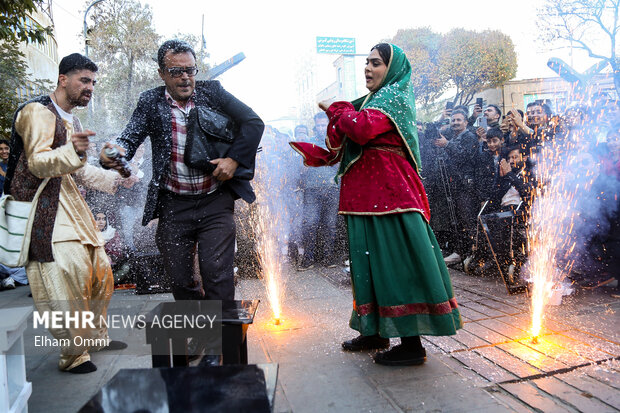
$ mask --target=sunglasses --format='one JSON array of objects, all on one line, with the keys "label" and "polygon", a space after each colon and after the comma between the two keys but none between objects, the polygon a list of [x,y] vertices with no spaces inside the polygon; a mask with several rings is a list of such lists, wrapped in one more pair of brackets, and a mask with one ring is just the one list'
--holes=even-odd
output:
[{"label": "sunglasses", "polygon": [[169,73],[171,77],[176,78],[180,77],[185,73],[190,77],[191,77],[195,76],[198,72],[198,68],[194,66],[195,67],[178,67],[164,68],[164,72],[165,71]]}]

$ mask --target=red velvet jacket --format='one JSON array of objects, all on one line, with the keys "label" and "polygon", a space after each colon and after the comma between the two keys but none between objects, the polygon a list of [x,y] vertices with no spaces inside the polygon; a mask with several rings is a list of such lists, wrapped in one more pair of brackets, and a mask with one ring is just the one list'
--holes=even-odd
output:
[{"label": "red velvet jacket", "polygon": [[314,144],[299,142],[294,142],[290,145],[303,156],[305,165],[315,167],[335,164],[340,161],[340,151],[346,138],[363,146],[362,155],[345,173],[341,178],[339,213],[354,215],[379,215],[408,212],[420,212],[426,220],[430,220],[430,210],[426,194],[420,178],[413,167],[405,156],[405,144],[390,119],[379,110],[367,109],[357,112],[349,102],[336,102],[329,107],[327,114],[330,120],[326,142],[327,150]]}]

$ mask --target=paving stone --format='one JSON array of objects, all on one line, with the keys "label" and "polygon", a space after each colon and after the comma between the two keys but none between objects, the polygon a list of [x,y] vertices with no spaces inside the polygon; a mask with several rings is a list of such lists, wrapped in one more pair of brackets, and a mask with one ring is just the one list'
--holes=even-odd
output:
[{"label": "paving stone", "polygon": [[462,316],[467,317],[468,320],[475,321],[486,319],[488,318],[488,316],[472,309],[466,306],[468,304],[462,304],[464,305],[459,305],[459,310]]},{"label": "paving stone", "polygon": [[[477,302],[478,303],[483,306],[489,307],[501,312],[505,315],[515,315],[523,313],[523,309],[515,306],[509,305],[499,301],[486,298]],[[483,312],[485,311],[480,311]]]},{"label": "paving stone", "polygon": [[543,343],[547,342],[560,347],[563,351],[559,350],[556,355],[558,359],[568,364],[570,359],[575,354],[581,357],[581,361],[575,361],[574,363],[582,364],[588,362],[603,360],[609,359],[609,354],[601,351],[583,342],[578,341],[566,336],[558,334],[551,334],[539,338],[539,342]]},{"label": "paving stone", "polygon": [[462,289],[458,289],[455,291],[455,295],[457,299],[457,302],[461,303],[462,302],[463,303],[480,300],[485,298],[479,294],[473,293]]},{"label": "paving stone", "polygon": [[494,396],[496,400],[497,400],[505,406],[515,412],[521,413],[534,412],[538,413],[538,412],[515,397],[503,389],[499,386],[492,386],[485,389]]},{"label": "paving stone", "polygon": [[605,382],[600,381],[588,376],[586,372],[582,372],[581,368],[564,374],[559,374],[554,377],[572,386],[587,394],[591,395],[599,400],[620,411],[620,391],[617,389],[607,385]]},{"label": "paving stone", "polygon": [[460,329],[457,333],[453,338],[464,345],[467,348],[469,348],[489,345],[489,342],[480,338],[464,329]]},{"label": "paving stone", "polygon": [[593,365],[581,368],[580,371],[585,373],[589,376],[610,386],[620,390],[620,362],[617,360],[612,360],[608,362],[595,365]]},{"label": "paving stone", "polygon": [[421,339],[424,347],[427,353],[427,355],[430,354],[446,354],[448,353],[442,350],[442,349],[431,342],[425,337],[422,337]]},{"label": "paving stone", "polygon": [[598,350],[602,351],[606,353],[611,357],[620,357],[620,345],[605,339],[600,335],[595,335],[589,334],[582,331],[572,330],[561,333],[564,335],[573,339],[587,344]]},{"label": "paving stone", "polygon": [[488,317],[497,317],[504,316],[507,314],[503,312],[489,306],[483,305],[477,302],[470,302],[463,305],[463,306],[476,311]]},{"label": "paving stone", "polygon": [[520,378],[527,377],[535,374],[539,374],[541,371],[522,361],[505,351],[501,350],[501,347],[491,347],[476,349],[475,352],[483,356],[514,375]]},{"label": "paving stone", "polygon": [[536,350],[535,351],[536,346],[526,346],[519,342],[514,342],[498,345],[497,347],[503,350],[521,360],[533,366],[537,369],[544,372],[549,372],[568,367],[567,365]]},{"label": "paving stone", "polygon": [[456,375],[445,376],[441,381],[401,382],[394,382],[382,389],[405,411],[416,412],[452,412],[483,411],[506,412],[511,411],[483,389],[474,387]]},{"label": "paving stone", "polygon": [[576,410],[558,400],[554,400],[547,394],[543,392],[528,382],[501,384],[500,385],[503,389],[529,406],[545,413],[575,412]]},{"label": "paving stone", "polygon": [[576,389],[553,377],[540,378],[542,379],[533,380],[533,383],[539,388],[568,404],[580,411],[585,412],[591,412],[604,413],[617,411],[610,406],[598,400],[588,393]]},{"label": "paving stone", "polygon": [[487,387],[492,384],[490,381],[474,371],[473,369],[465,365],[460,361],[451,355],[452,356],[443,356],[439,357],[440,361],[450,368],[453,371],[472,383],[475,387]]},{"label": "paving stone", "polygon": [[[456,293],[466,323],[464,329],[453,337],[422,337],[429,356],[426,364],[418,367],[390,368],[374,364],[370,352],[348,353],[340,349],[340,342],[358,334],[347,326],[351,308],[351,290],[334,284],[326,271],[289,272],[284,304],[286,310],[283,325],[275,328],[262,282],[257,279],[240,279],[237,298],[258,298],[262,300],[254,325],[250,327],[248,338],[250,363],[280,362],[280,376],[276,391],[275,412],[324,412],[359,411],[395,412],[410,411],[474,412],[529,411],[588,411],[595,404],[597,413],[620,408],[620,362],[613,360],[528,382],[508,383],[513,380],[544,372],[552,373],[580,363],[620,356],[620,341],[615,339],[620,331],[614,311],[620,308],[606,297],[592,293],[572,297],[559,307],[550,309],[546,316],[545,332],[538,347],[529,344],[529,304],[526,295],[509,296],[500,280],[472,278],[451,269]],[[50,413],[76,411],[121,368],[150,367],[150,357],[100,353],[92,355],[100,371],[80,377],[57,371],[57,352],[31,348],[26,355],[27,378],[34,384],[29,406],[30,411]],[[173,301],[170,294],[140,296],[116,291],[113,298],[112,308],[121,301],[130,301],[134,312],[154,307],[161,301]],[[32,305],[32,299],[27,297],[28,288],[1,292],[0,307]],[[133,347],[143,342],[143,331],[127,338]],[[35,333],[29,328],[24,335],[31,338]]]},{"label": "paving stone", "polygon": [[490,329],[484,326],[479,323],[468,323],[464,325],[464,330],[465,330],[490,343],[495,344],[506,342],[509,338]]},{"label": "paving stone", "polygon": [[463,350],[468,348],[461,343],[453,338],[449,336],[426,336],[426,339],[438,347],[443,351],[449,353],[456,350]]},{"label": "paving stone", "polygon": [[[614,330],[617,330],[611,326],[618,325],[618,317],[617,310],[606,310],[599,307],[598,311],[594,311],[591,309],[585,314],[578,316],[573,316],[563,317],[560,315],[556,315],[554,319],[561,323],[581,331],[587,332],[593,335],[600,335],[604,331],[604,338],[620,344],[620,332]],[[610,311],[610,314],[600,311]]]},{"label": "paving stone", "polygon": [[415,387],[415,383],[428,380],[433,381],[442,381],[448,376],[453,376],[454,372],[450,369],[448,369],[442,359],[447,358],[443,355],[427,356],[427,360],[423,365],[417,366],[403,366],[399,367],[378,365],[369,360],[368,362],[358,363],[357,366],[360,370],[362,375],[367,377],[371,377],[374,384],[379,387],[389,386],[396,382],[400,383],[409,382]]},{"label": "paving stone", "polygon": [[504,369],[500,366],[488,360],[476,352],[458,352],[456,353],[452,353],[452,356],[473,371],[487,380],[494,383],[502,382],[517,379],[517,376]]},{"label": "paving stone", "polygon": [[[546,317],[543,323],[543,329],[542,334],[552,334],[558,332],[568,331],[574,329],[571,325],[560,323],[553,319],[546,316]],[[527,313],[521,313],[513,316],[514,320],[519,322],[519,325],[528,326],[527,330],[531,324],[531,314]]]},{"label": "paving stone", "polygon": [[517,327],[508,324],[502,321],[498,318],[499,319],[494,319],[482,320],[478,323],[504,336],[508,339],[515,340],[521,339],[529,337],[529,333],[526,331]]},{"label": "paving stone", "polygon": [[563,337],[556,335],[546,335],[538,338],[536,345],[529,339],[521,340],[520,343],[528,347],[533,348],[542,353],[568,366],[576,366],[590,363],[591,361],[574,352],[567,349],[549,340],[554,338],[561,343]]}]

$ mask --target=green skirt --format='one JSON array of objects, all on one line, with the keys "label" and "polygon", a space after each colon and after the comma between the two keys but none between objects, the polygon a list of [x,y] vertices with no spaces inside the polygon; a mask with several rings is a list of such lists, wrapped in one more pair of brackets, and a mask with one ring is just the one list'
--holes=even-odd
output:
[{"label": "green skirt", "polygon": [[418,212],[374,216],[347,215],[347,220],[353,293],[353,310],[349,326],[364,335],[379,335],[383,337],[404,337],[422,335],[453,335],[463,325],[453,291],[448,271],[432,229]]}]

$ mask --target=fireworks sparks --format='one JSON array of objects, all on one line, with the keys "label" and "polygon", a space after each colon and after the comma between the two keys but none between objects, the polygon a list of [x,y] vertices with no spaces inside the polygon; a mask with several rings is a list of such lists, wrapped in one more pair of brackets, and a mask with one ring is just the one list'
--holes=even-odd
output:
[{"label": "fireworks sparks", "polygon": [[272,311],[273,324],[279,326],[283,321],[283,313],[282,304],[285,287],[285,281],[283,268],[284,254],[288,240],[288,234],[290,226],[286,185],[287,181],[285,165],[277,155],[277,148],[271,147],[269,151],[262,153],[256,172],[256,177],[254,184],[257,197],[256,203],[251,210],[251,220],[253,224],[257,256],[260,267],[259,276],[265,287],[268,301]]},{"label": "fireworks sparks", "polygon": [[277,232],[277,225],[279,218],[275,212],[270,210],[269,206],[265,199],[265,190],[260,185],[257,189],[257,206],[253,211],[253,219],[255,223],[255,236],[256,246],[260,268],[259,275],[265,286],[268,299],[276,325],[280,324],[280,320],[282,315],[282,296],[284,288],[284,283],[282,279],[282,262],[278,245]]},{"label": "fireworks sparks", "polygon": [[557,304],[561,298],[561,282],[570,272],[575,262],[573,255],[577,247],[577,240],[576,228],[582,220],[579,203],[586,192],[591,188],[595,177],[591,169],[582,165],[587,160],[581,159],[584,155],[582,151],[587,140],[591,138],[585,131],[580,128],[571,131],[569,137],[557,136],[552,140],[545,142],[538,153],[534,156],[538,186],[535,192],[528,229],[528,256],[527,271],[531,285],[531,301],[532,323],[530,331],[535,344],[543,329],[545,307],[553,297]]}]

